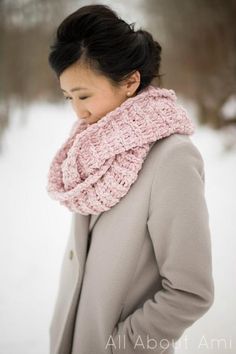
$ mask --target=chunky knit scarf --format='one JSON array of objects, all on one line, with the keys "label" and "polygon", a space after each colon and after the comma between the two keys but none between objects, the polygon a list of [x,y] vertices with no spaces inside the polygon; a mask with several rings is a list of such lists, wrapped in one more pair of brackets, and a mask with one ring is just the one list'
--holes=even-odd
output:
[{"label": "chunky knit scarf", "polygon": [[183,108],[177,105],[175,91],[156,87],[150,85],[135,96],[127,99],[119,106],[105,115],[95,123],[90,125],[81,120],[76,121],[71,130],[68,138],[56,154],[51,163],[48,175],[47,191],[52,198],[57,200],[71,211],[86,215],[95,214],[108,210],[120,201],[126,194],[136,179],[152,143],[175,133],[191,135],[194,131],[194,126]]}]

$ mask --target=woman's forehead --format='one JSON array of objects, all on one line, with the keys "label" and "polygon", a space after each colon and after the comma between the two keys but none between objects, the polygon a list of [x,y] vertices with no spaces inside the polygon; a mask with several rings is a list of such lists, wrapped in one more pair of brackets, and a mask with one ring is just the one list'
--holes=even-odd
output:
[{"label": "woman's forehead", "polygon": [[70,91],[70,92],[89,89],[98,89],[109,84],[109,80],[103,75],[97,73],[92,69],[82,65],[74,64],[69,67],[63,71],[59,78],[60,86],[63,91]]}]

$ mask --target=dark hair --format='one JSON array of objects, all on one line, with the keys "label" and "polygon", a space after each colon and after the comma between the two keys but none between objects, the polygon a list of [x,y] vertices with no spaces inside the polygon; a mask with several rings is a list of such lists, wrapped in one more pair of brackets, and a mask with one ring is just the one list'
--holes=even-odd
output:
[{"label": "dark hair", "polygon": [[79,60],[97,72],[107,77],[115,87],[137,70],[140,72],[140,85],[136,92],[138,92],[148,86],[155,77],[160,77],[159,72],[161,57],[161,47],[159,43],[155,41],[150,33],[141,29],[134,31],[134,23],[128,24],[123,20],[107,5],[93,5],[83,6],[64,19],[57,29],[55,41],[50,47],[51,51],[49,55],[49,64],[56,73],[57,77],[68,67]]}]

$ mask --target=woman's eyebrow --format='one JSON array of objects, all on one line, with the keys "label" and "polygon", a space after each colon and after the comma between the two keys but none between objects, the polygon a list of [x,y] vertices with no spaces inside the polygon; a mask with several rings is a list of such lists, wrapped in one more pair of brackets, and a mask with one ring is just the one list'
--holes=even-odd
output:
[{"label": "woman's eyebrow", "polygon": [[[70,92],[78,91],[82,89],[88,89],[84,87],[75,87],[71,89]],[[60,89],[64,92],[65,92],[67,91],[62,88]]]}]

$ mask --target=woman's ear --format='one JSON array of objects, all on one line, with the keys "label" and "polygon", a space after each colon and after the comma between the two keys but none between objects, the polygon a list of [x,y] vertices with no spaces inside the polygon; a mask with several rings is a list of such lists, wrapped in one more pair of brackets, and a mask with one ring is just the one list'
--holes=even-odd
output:
[{"label": "woman's ear", "polygon": [[130,96],[134,95],[140,84],[140,80],[141,78],[140,74],[138,70],[137,70],[127,78],[125,86],[126,91],[130,92]]}]

